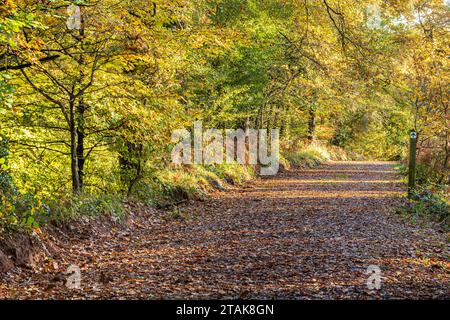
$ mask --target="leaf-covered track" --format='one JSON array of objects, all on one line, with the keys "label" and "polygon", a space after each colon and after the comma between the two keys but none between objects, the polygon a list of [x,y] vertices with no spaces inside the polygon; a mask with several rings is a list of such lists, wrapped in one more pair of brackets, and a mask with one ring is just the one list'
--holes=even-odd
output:
[{"label": "leaf-covered track", "polygon": [[[392,162],[333,162],[314,169],[284,172],[275,177],[261,180],[246,188],[217,193],[209,200],[188,205],[180,209],[184,219],[166,219],[152,211],[140,213],[141,219],[136,218],[130,232],[122,230],[100,239],[71,240],[67,243],[65,261],[62,265],[73,263],[82,268],[82,290],[69,290],[60,282],[55,282],[55,272],[25,273],[12,275],[0,288],[0,294],[10,298],[136,298],[143,299],[166,298],[297,298],[301,299],[342,298],[450,298],[448,248],[442,235],[428,228],[415,226],[395,215],[393,209],[403,201],[405,188],[394,171]],[[372,291],[367,288],[367,269],[372,264],[381,268],[381,289]]]}]

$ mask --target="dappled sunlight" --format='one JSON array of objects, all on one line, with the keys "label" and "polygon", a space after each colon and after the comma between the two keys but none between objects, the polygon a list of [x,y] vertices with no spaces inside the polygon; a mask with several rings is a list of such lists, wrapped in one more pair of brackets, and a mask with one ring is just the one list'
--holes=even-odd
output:
[{"label": "dappled sunlight", "polygon": [[[374,167],[374,163],[356,162],[339,162],[339,167],[335,165],[327,165],[316,169],[304,170],[294,170],[295,174],[287,172],[271,179],[262,180],[258,188],[253,187],[239,193],[220,193],[218,197],[226,199],[231,199],[235,198],[241,201],[248,199],[308,199],[320,201],[320,199],[326,200],[332,202],[341,199],[367,200],[374,199],[390,198],[394,199],[403,197],[405,194],[405,186],[397,177],[397,173],[391,168],[386,168],[392,163],[388,162],[382,162],[376,163],[380,170],[372,171],[365,169]],[[351,168],[353,169],[342,169],[343,167]]]},{"label": "dappled sunlight", "polygon": [[[264,197],[264,199],[275,198],[275,199],[287,197],[288,198],[322,198],[327,199],[336,200],[340,198],[359,199],[364,198],[368,199],[372,198],[374,199],[378,198],[393,197],[401,197],[405,193],[401,191],[360,191],[356,190],[346,191],[324,191],[312,190],[308,192],[296,192],[291,189],[286,190],[266,190],[253,192],[249,192],[251,195],[251,197],[258,198]],[[242,200],[242,195],[226,193],[219,195],[223,198],[230,198],[228,199],[237,198]]]},{"label": "dappled sunlight", "polygon": [[356,180],[334,179],[326,180],[328,179],[318,180],[304,180],[300,179],[284,180],[273,179],[265,185],[269,186],[273,186],[280,182],[279,184],[285,185],[316,184],[397,184],[401,182],[400,180]]},{"label": "dappled sunlight", "polygon": [[363,169],[363,171],[356,169],[338,169],[334,170],[314,169],[303,169],[299,172],[302,173],[315,173],[320,172],[323,174],[338,174],[342,173],[369,174],[375,174],[386,173],[393,174],[393,171],[389,170],[385,170],[385,168],[382,170],[375,170],[372,168],[368,170]]},{"label": "dappled sunlight", "polygon": [[[444,259],[448,259],[450,215],[450,159],[448,25],[450,0],[423,1],[411,0],[392,1],[218,0],[143,1],[139,0],[66,1],[0,0],[0,297],[32,299],[237,299],[242,298],[331,299],[416,296],[450,298],[445,282],[450,276]],[[367,293],[364,271],[369,261],[386,268],[386,279],[395,283],[386,293]]]},{"label": "dappled sunlight", "polygon": [[[132,235],[118,231],[101,243],[95,243],[88,240],[72,245],[72,249],[80,263],[83,276],[83,291],[78,292],[79,296],[148,298],[148,293],[158,292],[161,297],[177,298],[184,297],[193,298],[216,297],[279,298],[370,297],[394,296],[402,293],[402,286],[411,286],[409,274],[421,279],[423,287],[431,284],[441,293],[450,277],[448,271],[449,264],[443,258],[426,259],[422,256],[413,257],[417,248],[426,251],[430,244],[416,230],[395,218],[390,211],[405,195],[404,186],[392,177],[392,171],[364,178],[363,167],[357,181],[347,179],[356,177],[352,174],[342,180],[318,171],[306,174],[314,180],[307,180],[301,171],[291,171],[270,179],[260,180],[246,187],[215,193],[212,200],[179,207],[180,212],[171,218],[167,212],[163,224],[156,222],[153,227],[142,221],[132,222],[137,226]],[[383,279],[381,290],[369,294],[366,286],[368,265],[380,265]],[[28,289],[30,294],[49,293],[40,287],[49,280],[46,271],[32,274]],[[18,295],[7,286],[0,286],[0,295],[9,290],[9,296]],[[67,294],[59,287],[50,293],[56,296]]]}]

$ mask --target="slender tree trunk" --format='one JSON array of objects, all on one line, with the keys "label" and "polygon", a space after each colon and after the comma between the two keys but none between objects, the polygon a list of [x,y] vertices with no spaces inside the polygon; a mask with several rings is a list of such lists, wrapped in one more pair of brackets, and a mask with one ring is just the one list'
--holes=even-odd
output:
[{"label": "slender tree trunk", "polygon": [[119,165],[121,169],[121,173],[120,177],[122,182],[127,188],[127,196],[129,197],[131,194],[134,186],[143,176],[143,167],[142,163],[144,155],[144,148],[143,144],[129,142],[125,142],[126,150],[119,152]]},{"label": "slender tree trunk", "polygon": [[311,103],[309,107],[309,111],[308,132],[308,136],[307,138],[309,143],[311,143],[315,140],[316,122],[316,105],[318,100],[317,89],[313,89],[311,101]]},{"label": "slender tree trunk", "polygon": [[84,120],[85,106],[82,97],[79,102],[77,110],[78,116],[77,127],[76,131],[77,135],[77,146],[76,150],[77,158],[77,163],[80,191],[83,189],[84,184],[84,180],[85,150],[85,142],[84,144],[85,136]]},{"label": "slender tree trunk", "polygon": [[69,119],[70,123],[69,128],[70,126],[70,143],[71,165],[72,191],[76,195],[81,192],[79,175],[78,170],[77,147],[77,130],[75,124],[75,116],[74,103],[72,100],[70,103],[70,117]]},{"label": "slender tree trunk", "polygon": [[273,113],[274,107],[272,103],[269,107],[267,114],[267,124],[266,128],[270,130],[271,127],[273,123]]},{"label": "slender tree trunk", "polygon": [[316,114],[314,106],[310,106],[309,111],[308,131],[308,136],[307,138],[309,143],[311,143],[313,142],[315,138],[316,120]]},{"label": "slender tree trunk", "polygon": [[281,124],[282,121],[279,120],[280,116],[279,118],[281,112],[279,108],[277,107],[275,107],[274,115],[273,126],[275,128],[280,128]]},{"label": "slender tree trunk", "polygon": [[263,104],[259,109],[258,115],[257,118],[256,129],[262,129],[264,124],[263,125],[264,120],[264,116],[265,104]]},{"label": "slender tree trunk", "polygon": [[443,175],[440,182],[441,183],[445,180],[443,179],[447,179],[447,183],[450,184],[449,161],[450,163],[450,146],[448,138],[447,139],[445,147],[445,156],[443,164]]},{"label": "slender tree trunk", "polygon": [[[76,110],[76,125],[77,145],[76,149],[77,165],[77,169],[79,184],[79,192],[83,191],[84,181],[84,176],[85,154],[85,114],[86,108],[82,94],[78,99],[78,102]],[[84,54],[80,54],[78,62],[79,66],[80,83],[82,83],[85,76],[83,69],[85,63]],[[84,52],[84,38],[85,34],[84,29],[84,22],[82,19],[81,23],[81,27],[79,31],[79,38],[80,52]]]}]

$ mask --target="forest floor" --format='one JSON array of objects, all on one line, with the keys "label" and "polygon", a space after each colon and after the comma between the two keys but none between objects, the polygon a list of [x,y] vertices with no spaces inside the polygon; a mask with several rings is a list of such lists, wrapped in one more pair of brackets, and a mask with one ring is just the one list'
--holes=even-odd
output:
[{"label": "forest floor", "polygon": [[[446,235],[426,226],[415,225],[395,214],[395,208],[404,201],[405,188],[393,168],[393,162],[332,162],[313,169],[288,171],[271,178],[261,179],[246,187],[215,193],[208,199],[187,204],[170,213],[147,208],[132,216],[124,227],[99,235],[92,232],[76,233],[59,241],[60,259],[56,259],[46,268],[39,270],[14,270],[0,281],[0,298],[46,298],[67,299],[74,298],[151,299],[196,298],[317,299],[450,298],[450,274],[449,249]],[[67,289],[61,275],[70,263],[81,267],[81,289]],[[369,290],[366,283],[369,276],[366,272],[370,265],[377,265],[381,271],[381,289]]]}]

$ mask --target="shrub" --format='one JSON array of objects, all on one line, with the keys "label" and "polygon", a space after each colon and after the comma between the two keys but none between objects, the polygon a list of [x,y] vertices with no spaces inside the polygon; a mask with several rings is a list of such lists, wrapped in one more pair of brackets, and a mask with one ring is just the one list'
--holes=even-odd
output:
[{"label": "shrub", "polygon": [[222,164],[214,166],[209,167],[208,169],[215,174],[218,178],[222,179],[227,183],[235,185],[239,185],[254,178],[255,174],[254,170],[251,166],[247,166],[241,165],[237,163],[233,163],[229,164]]},{"label": "shrub", "polygon": [[24,194],[19,193],[9,172],[8,160],[9,152],[9,141],[5,136],[0,136],[0,227],[4,228],[6,227],[11,228],[20,227],[33,228],[39,226],[40,217],[48,215],[49,209],[38,195]]},{"label": "shrub", "polygon": [[410,215],[414,218],[424,218],[433,220],[448,228],[450,225],[450,205],[448,201],[445,197],[445,194],[440,192],[436,189],[432,191],[427,188],[419,186],[414,192],[413,199],[407,204],[401,207],[397,211],[397,213]]},{"label": "shrub", "polygon": [[312,144],[304,149],[297,151],[291,151],[285,152],[284,157],[289,163],[295,166],[304,167],[311,167],[309,168],[315,167],[321,164],[322,162],[330,160],[329,154],[325,148],[316,144]]},{"label": "shrub", "polygon": [[320,165],[324,159],[322,158],[318,155],[312,152],[308,151],[302,151],[295,153],[286,155],[286,157],[290,162],[292,164],[295,166],[306,166],[311,168]]},{"label": "shrub", "polygon": [[417,183],[420,185],[429,185],[439,181],[441,176],[439,172],[434,169],[433,167],[426,163],[421,163],[417,165],[416,170]]},{"label": "shrub", "polygon": [[316,141],[308,145],[299,143],[295,144],[287,144],[283,146],[283,150],[280,162],[285,168],[289,168],[289,165],[304,167],[315,167],[326,161],[334,160],[335,161],[364,160],[364,157],[354,152],[349,152],[338,146],[330,145],[320,141]]},{"label": "shrub", "polygon": [[132,196],[149,205],[154,205],[165,208],[176,205],[186,200],[202,200],[213,189],[225,190],[224,185],[229,184],[238,185],[253,178],[254,174],[253,168],[249,166],[244,166],[237,164],[219,164],[221,165],[200,166],[202,165],[190,166],[185,166],[177,168],[170,168],[162,170],[156,172],[151,179],[146,179],[141,181],[134,187]]},{"label": "shrub", "polygon": [[0,204],[1,212],[8,209],[8,208],[14,200],[12,199],[17,195],[17,191],[11,176],[9,172],[8,162],[9,148],[9,140],[4,137],[0,136]]},{"label": "shrub", "polygon": [[87,195],[82,195],[58,201],[52,201],[50,205],[49,214],[47,220],[44,222],[53,221],[61,221],[66,222],[75,220],[81,217],[97,217],[102,215],[109,216],[119,219],[123,219],[125,216],[122,199],[116,196],[103,194],[97,196]]}]

